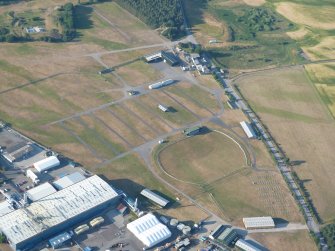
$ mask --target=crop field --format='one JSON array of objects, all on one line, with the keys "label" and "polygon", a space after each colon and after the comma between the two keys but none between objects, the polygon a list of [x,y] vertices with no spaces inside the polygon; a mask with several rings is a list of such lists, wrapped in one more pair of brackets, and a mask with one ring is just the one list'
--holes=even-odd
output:
[{"label": "crop field", "polygon": [[[158,148],[155,154],[157,163],[157,167],[160,174],[199,202],[205,205],[228,221],[241,226],[241,218],[247,216],[256,216],[270,214],[288,220],[301,221],[301,217],[279,173],[269,167],[269,171],[255,172],[249,166],[249,154],[244,147],[240,148],[232,139],[218,132],[210,132],[189,138],[180,138],[171,139],[170,143],[166,147]],[[259,152],[260,155],[264,153]]]},{"label": "crop field", "polygon": [[334,146],[334,122],[326,108],[322,103],[313,85],[308,78],[303,68],[296,67],[291,69],[273,70],[261,73],[256,73],[246,78],[241,78],[236,82],[244,95],[253,108],[268,127],[276,140],[284,149],[293,164],[293,168],[297,173],[310,195],[322,219],[326,221],[333,219],[335,210],[334,199],[334,195],[331,191],[335,188],[330,187],[334,178],[333,165],[335,159],[332,153]]},{"label": "crop field", "polygon": [[273,233],[256,233],[250,234],[250,237],[259,242],[263,244],[270,250],[278,251],[295,250],[305,250],[314,251],[318,250],[315,244],[308,231],[304,231],[283,232]]}]

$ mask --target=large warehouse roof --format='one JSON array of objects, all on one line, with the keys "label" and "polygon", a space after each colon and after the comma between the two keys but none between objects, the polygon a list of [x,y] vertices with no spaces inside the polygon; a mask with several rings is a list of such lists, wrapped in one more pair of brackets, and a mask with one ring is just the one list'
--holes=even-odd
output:
[{"label": "large warehouse roof", "polygon": [[27,191],[27,194],[28,198],[32,200],[32,201],[36,201],[41,199],[42,198],[46,197],[58,191],[52,186],[52,185],[48,183],[44,183],[31,189]]},{"label": "large warehouse roof", "polygon": [[236,246],[245,251],[261,251],[261,250],[257,248],[253,245],[249,243],[242,239],[240,239],[236,242],[235,246]]},{"label": "large warehouse roof", "polygon": [[148,214],[128,224],[127,223],[127,228],[146,246],[150,248],[161,242],[165,240],[171,236],[171,232],[170,231],[164,224],[160,223],[156,217],[153,214],[149,213]]},{"label": "large warehouse roof", "polygon": [[10,213],[0,217],[0,229],[13,244],[18,244],[44,231],[44,229],[53,227],[62,223],[104,203],[109,201],[118,196],[117,192],[97,175],[95,175],[46,197],[38,201],[33,203],[27,207],[18,209]]},{"label": "large warehouse roof", "polygon": [[243,222],[246,228],[246,229],[255,228],[274,228],[275,226],[275,224],[272,218],[273,217],[266,216],[268,217],[257,217],[243,218]]},{"label": "large warehouse roof", "polygon": [[63,189],[69,186],[81,181],[85,179],[85,176],[78,172],[76,172],[59,179],[52,184],[59,190]]},{"label": "large warehouse roof", "polygon": [[142,195],[149,199],[153,201],[162,207],[165,207],[169,202],[169,201],[157,194],[148,189],[144,189],[141,191],[141,195]]},{"label": "large warehouse roof", "polygon": [[8,201],[4,201],[0,203],[0,217],[13,211],[14,211],[13,207],[10,205]]},{"label": "large warehouse roof", "polygon": [[36,170],[40,172],[42,172],[51,168],[58,166],[60,163],[60,162],[56,156],[51,156],[49,157],[44,159],[37,162],[33,164]]}]

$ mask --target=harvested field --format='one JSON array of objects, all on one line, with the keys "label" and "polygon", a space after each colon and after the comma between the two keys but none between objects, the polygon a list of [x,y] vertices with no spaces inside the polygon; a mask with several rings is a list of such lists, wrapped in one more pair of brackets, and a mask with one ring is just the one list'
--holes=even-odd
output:
[{"label": "harvested field", "polygon": [[308,57],[313,60],[326,59],[334,59],[335,57],[335,37],[333,36],[329,36],[331,37],[326,37],[321,40],[317,45],[310,47],[305,46],[303,48]]},{"label": "harvested field", "polygon": [[315,244],[308,231],[304,231],[300,230],[300,231],[287,232],[271,233],[256,233],[250,234],[250,237],[261,243],[269,250],[277,251],[298,250],[303,250],[314,251],[318,250]]},{"label": "harvested field", "polygon": [[309,31],[304,27],[300,27],[299,29],[295,31],[287,32],[287,35],[293,39],[296,40],[301,40],[307,35]]},{"label": "harvested field", "polygon": [[304,181],[304,185],[311,196],[312,200],[318,211],[322,219],[326,221],[333,219],[335,212],[335,196],[333,192],[332,181],[335,177],[333,165],[335,158],[332,152],[335,146],[334,122],[325,107],[322,103],[314,88],[306,76],[304,69],[298,67],[294,69],[273,70],[261,73],[256,73],[245,78],[241,78],[236,82],[240,88],[243,94],[257,113],[267,126],[277,142],[281,145],[293,164],[293,168],[297,173],[300,179]]},{"label": "harvested field", "polygon": [[320,29],[329,30],[335,29],[335,15],[334,17],[335,7],[333,6],[327,6],[322,4],[319,6],[298,4],[290,2],[282,2],[276,5],[276,9],[279,13],[287,18],[293,22],[310,26],[316,28]]}]

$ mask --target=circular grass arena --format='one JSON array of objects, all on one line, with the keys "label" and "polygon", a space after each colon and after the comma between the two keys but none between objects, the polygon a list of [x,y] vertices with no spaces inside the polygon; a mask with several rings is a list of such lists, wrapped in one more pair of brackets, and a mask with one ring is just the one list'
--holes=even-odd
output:
[{"label": "circular grass arena", "polygon": [[182,139],[176,142],[170,144],[158,152],[157,159],[159,165],[163,172],[170,177],[176,180],[197,185],[206,184],[229,175],[248,166],[248,156],[239,143],[230,136],[222,132],[216,131],[212,131],[208,133]]}]

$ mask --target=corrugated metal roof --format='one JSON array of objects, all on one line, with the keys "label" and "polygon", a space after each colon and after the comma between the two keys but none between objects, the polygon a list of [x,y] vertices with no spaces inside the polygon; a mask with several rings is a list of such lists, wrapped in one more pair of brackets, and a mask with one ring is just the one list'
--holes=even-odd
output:
[{"label": "corrugated metal roof", "polygon": [[27,191],[27,194],[28,198],[32,200],[32,201],[36,201],[41,199],[54,193],[58,191],[52,186],[52,185],[48,183],[44,183],[31,189]]},{"label": "corrugated metal roof", "polygon": [[83,180],[87,178],[79,172],[76,172],[59,179],[52,184],[59,190],[63,189],[74,184]]},{"label": "corrugated metal roof", "polygon": [[13,207],[10,205],[8,201],[4,201],[0,203],[0,217],[9,213],[13,211],[14,211]]},{"label": "corrugated metal roof", "polygon": [[164,224],[160,223],[158,219],[153,215],[153,214],[149,213],[148,214],[128,224],[127,223],[127,228],[146,246],[150,248],[151,247],[167,239],[171,236],[171,232],[170,231]]},{"label": "corrugated metal roof", "polygon": [[274,228],[275,226],[275,224],[272,218],[273,217],[266,216],[268,217],[257,217],[243,218],[243,222],[246,228]]},{"label": "corrugated metal roof", "polygon": [[240,239],[236,242],[235,246],[236,246],[245,251],[261,251],[261,250],[257,248],[253,245],[249,243],[242,239]]},{"label": "corrugated metal roof", "polygon": [[148,189],[144,189],[141,191],[141,195],[142,195],[158,204],[159,205],[163,207],[165,207],[169,202],[169,201],[157,194]]},{"label": "corrugated metal roof", "polygon": [[256,135],[253,129],[250,125],[250,124],[244,121],[243,121],[241,122],[240,123],[240,124],[242,128],[246,134],[248,138],[252,138],[256,137]]},{"label": "corrugated metal roof", "polygon": [[95,175],[46,197],[38,201],[33,203],[24,209],[20,208],[10,213],[0,217],[0,229],[13,244],[18,244],[41,233],[46,229],[63,223],[97,206],[113,199],[118,196],[117,192],[103,180],[99,176]]}]

